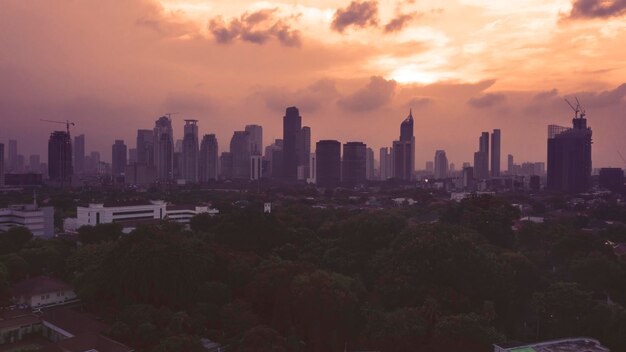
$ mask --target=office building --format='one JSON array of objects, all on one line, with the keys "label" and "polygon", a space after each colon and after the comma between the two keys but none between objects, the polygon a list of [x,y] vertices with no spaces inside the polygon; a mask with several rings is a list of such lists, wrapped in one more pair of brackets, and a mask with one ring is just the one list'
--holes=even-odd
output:
[{"label": "office building", "polygon": [[29,172],[34,173],[39,173],[41,172],[41,168],[40,155],[30,155],[29,160],[29,164],[28,168]]},{"label": "office building", "polygon": [[154,156],[154,131],[146,129],[139,129],[137,132],[136,144],[137,154],[137,162],[142,163],[148,165],[155,165]]},{"label": "office building", "polygon": [[245,125],[245,131],[248,132],[250,145],[250,155],[262,155],[263,149],[263,131],[262,126],[258,125]]},{"label": "office building", "polygon": [[115,140],[115,142],[112,146],[112,157],[111,170],[113,177],[122,175],[125,171],[127,163],[127,147],[123,140]]},{"label": "office building", "polygon": [[82,134],[74,137],[74,148],[73,152],[74,158],[74,173],[77,175],[81,175],[85,173],[85,136],[86,135]]},{"label": "office building", "polygon": [[219,176],[219,170],[218,143],[215,134],[204,135],[200,146],[199,161],[198,160],[199,168],[199,176],[200,182],[206,182],[218,180]]},{"label": "office building", "polygon": [[500,129],[494,129],[491,136],[491,145],[490,174],[493,179],[500,176],[501,169],[500,165],[501,157],[501,133]]},{"label": "office building", "polygon": [[479,150],[474,153],[474,175],[475,179],[480,180],[489,178],[489,132],[482,132],[481,136],[479,139]]},{"label": "office building", "polygon": [[54,207],[39,207],[35,201],[33,204],[11,205],[6,208],[0,208],[0,233],[8,231],[11,227],[25,227],[31,231],[35,237],[50,238],[54,235]]},{"label": "office building", "polygon": [[547,187],[551,190],[576,193],[587,191],[591,186],[591,182],[592,162],[591,158],[592,138],[592,132],[591,128],[587,126],[587,121],[583,112],[579,116],[578,111],[572,121],[573,127],[569,128],[554,125],[550,125],[548,129],[547,160],[548,164],[547,177]]},{"label": "office building", "polygon": [[448,160],[446,154],[444,150],[437,150],[435,154],[434,161],[434,177],[437,179],[444,179],[448,177]]},{"label": "office building", "polygon": [[316,184],[317,167],[316,160],[316,153],[311,153],[309,159],[309,178],[307,179],[307,183],[312,184]]},{"label": "office building", "polygon": [[138,163],[137,162],[137,149],[135,148],[129,148],[128,151],[128,164]]},{"label": "office building", "polygon": [[17,159],[18,153],[17,148],[18,148],[17,144],[17,140],[9,140],[8,144],[7,165],[7,173],[13,172],[17,172]]},{"label": "office building", "polygon": [[197,183],[198,181],[198,165],[199,143],[197,120],[187,119],[189,120],[185,120],[184,131],[184,135],[182,145],[182,178],[188,182]]},{"label": "office building", "polygon": [[412,180],[415,167],[415,148],[414,125],[414,121],[411,110],[406,119],[400,124],[400,139],[393,142],[393,158],[394,170],[393,177],[399,180],[408,181]]},{"label": "office building", "polygon": [[250,179],[250,156],[251,158],[250,150],[249,133],[245,131],[235,131],[230,142],[230,152],[232,156],[232,179]]},{"label": "office building", "polygon": [[374,180],[375,178],[375,165],[374,152],[371,148],[367,148],[366,151],[366,179],[369,180]]},{"label": "office building", "polygon": [[283,178],[286,181],[297,181],[297,170],[300,163],[298,151],[300,149],[298,145],[301,140],[302,118],[299,113],[299,110],[295,107],[288,107],[283,118],[283,146],[282,150],[283,160],[282,166]]},{"label": "office building", "polygon": [[297,148],[299,175],[298,180],[306,180],[309,176],[309,156],[311,152],[311,129],[307,126],[303,126],[299,132],[297,136],[298,141]]},{"label": "office building", "polygon": [[166,116],[161,116],[155,123],[155,127],[153,132],[154,159],[157,170],[157,177],[158,181],[171,181],[174,177],[174,145],[172,124],[170,118]]},{"label": "office building", "polygon": [[251,155],[250,158],[250,180],[259,180],[263,175],[262,169],[262,165],[263,159],[261,155]]},{"label": "office building", "polygon": [[342,182],[348,186],[354,186],[364,184],[366,181],[367,165],[367,147],[365,143],[359,142],[348,142],[343,145],[342,178]]},{"label": "office building", "polygon": [[513,155],[509,154],[508,153],[507,160],[507,170],[508,174],[513,175],[514,173],[514,159]]},{"label": "office building", "polygon": [[474,168],[470,166],[465,166],[463,167],[462,176],[462,184],[464,188],[472,188],[474,185]]},{"label": "office building", "polygon": [[389,148],[385,147],[379,149],[380,170],[379,175],[380,173],[380,181],[384,181],[393,177],[393,172],[392,153]]},{"label": "office building", "polygon": [[316,172],[316,184],[320,187],[334,188],[340,184],[341,178],[341,143],[335,140],[321,140],[316,143]]},{"label": "office building", "polygon": [[48,144],[48,169],[49,179],[62,185],[70,185],[72,173],[72,141],[68,132],[62,131],[56,131],[51,133]]},{"label": "office building", "polygon": [[222,152],[222,153],[220,157],[220,178],[225,180],[229,180],[233,178],[233,157],[231,152]]},{"label": "office building", "polygon": [[4,144],[0,142],[0,187],[3,187],[5,184],[5,157]]}]

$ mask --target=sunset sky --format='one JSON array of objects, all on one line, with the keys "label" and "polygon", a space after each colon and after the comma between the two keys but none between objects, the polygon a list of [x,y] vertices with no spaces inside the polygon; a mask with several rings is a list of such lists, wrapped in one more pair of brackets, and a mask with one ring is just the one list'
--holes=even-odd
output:
[{"label": "sunset sky", "polygon": [[290,1],[114,0],[1,0],[0,5],[0,142],[18,138],[21,154],[40,153],[45,161],[48,134],[57,127],[39,119],[69,119],[77,123],[71,134],[86,134],[87,152],[98,149],[108,161],[114,139],[122,139],[133,149],[137,128],[152,128],[157,117],[172,111],[175,138],[182,138],[183,118],[198,118],[201,134],[217,133],[221,151],[226,151],[233,131],[242,129],[246,123],[263,125],[265,145],[282,135],[282,117],[287,106],[299,106],[304,124],[312,127],[313,140],[363,141],[377,151],[399,137],[399,125],[411,107],[416,121],[416,166],[422,169],[425,161],[433,159],[436,149],[445,149],[449,160],[458,165],[473,158],[481,131],[502,130],[502,164],[506,166],[506,154],[513,154],[517,162],[546,160],[547,124],[570,125],[573,114],[562,98],[577,96],[584,106],[594,135],[593,166],[624,166],[616,151],[626,154],[626,0],[561,0],[341,1],[319,0]]}]

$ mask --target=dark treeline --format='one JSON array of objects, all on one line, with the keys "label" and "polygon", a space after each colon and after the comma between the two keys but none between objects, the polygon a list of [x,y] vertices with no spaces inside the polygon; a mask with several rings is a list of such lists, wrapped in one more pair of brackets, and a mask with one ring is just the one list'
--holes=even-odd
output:
[{"label": "dark treeline", "polygon": [[[626,265],[605,241],[626,242],[626,228],[614,226],[596,234],[581,230],[590,219],[569,218],[538,224],[527,223],[517,232],[511,227],[520,214],[506,199],[486,196],[455,202],[429,202],[430,205],[382,210],[319,209],[304,205],[285,206],[271,214],[263,214],[258,203],[242,209],[234,207],[216,217],[198,216],[192,220],[190,231],[173,222],[142,228],[123,236],[118,225],[81,228],[79,235],[81,245],[58,239],[36,240],[24,229],[14,229],[0,236],[0,290],[29,275],[51,274],[72,282],[88,308],[112,322],[110,336],[141,351],[202,351],[200,336],[230,346],[233,351],[319,351],[368,350],[393,351],[488,351],[492,343],[508,341],[531,341],[570,336],[592,336],[615,351],[626,350]],[[612,216],[599,209],[596,217],[624,217],[624,210],[618,208]]]}]

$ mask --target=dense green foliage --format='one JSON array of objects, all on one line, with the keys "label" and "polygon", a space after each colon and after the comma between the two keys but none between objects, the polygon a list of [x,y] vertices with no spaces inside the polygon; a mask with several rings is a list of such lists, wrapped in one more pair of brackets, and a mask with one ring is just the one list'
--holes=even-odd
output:
[{"label": "dense green foliage", "polygon": [[482,197],[462,201],[388,210],[319,209],[297,203],[264,215],[257,203],[243,209],[234,207],[216,217],[201,215],[192,220],[190,231],[171,223],[139,228],[128,235],[121,235],[119,227],[108,225],[80,229],[80,244],[58,240],[42,241],[16,230],[0,236],[0,273],[0,290],[25,276],[47,273],[71,280],[88,308],[112,320],[111,336],[142,351],[203,351],[198,338],[205,337],[229,346],[235,351],[329,351],[358,350],[405,351],[487,351],[494,342],[513,340],[525,341],[580,335],[596,337],[614,350],[626,350],[626,263],[615,256],[605,241],[626,241],[624,228],[614,227],[596,234],[582,230],[581,222],[572,217],[540,224],[527,223],[517,232],[512,227],[519,211],[502,198]]}]

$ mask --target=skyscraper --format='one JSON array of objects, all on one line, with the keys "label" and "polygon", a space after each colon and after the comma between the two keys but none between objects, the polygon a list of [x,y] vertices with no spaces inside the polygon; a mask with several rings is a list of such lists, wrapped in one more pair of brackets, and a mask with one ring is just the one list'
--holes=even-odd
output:
[{"label": "skyscraper", "polygon": [[415,149],[414,126],[414,121],[411,109],[410,112],[406,119],[401,123],[400,130],[400,139],[393,142],[393,154],[394,172],[393,177],[400,180],[409,181],[412,179],[415,168]]},{"label": "skyscraper", "polygon": [[199,162],[199,177],[201,182],[207,182],[211,180],[218,180],[219,174],[218,142],[216,138],[215,134],[208,134],[203,136],[200,148]]},{"label": "skyscraper", "polygon": [[173,179],[174,173],[174,150],[173,131],[170,117],[162,116],[155,123],[155,127],[153,133],[154,157],[155,164],[157,168],[157,180],[162,181],[168,181]]},{"label": "skyscraper", "polygon": [[547,187],[552,190],[568,192],[583,192],[589,189],[591,185],[592,161],[591,157],[592,139],[592,132],[591,128],[587,126],[587,121],[584,114],[577,111],[572,121],[574,128],[569,128],[553,125],[548,126],[547,160],[548,164],[547,179]]},{"label": "skyscraper", "polygon": [[298,175],[302,176],[298,178],[305,181],[309,176],[309,158],[311,146],[311,129],[307,126],[303,126],[297,135],[298,145],[297,144],[298,164]]},{"label": "skyscraper", "polygon": [[299,137],[301,130],[302,119],[297,108],[295,107],[287,107],[285,116],[283,118],[283,163],[282,167],[284,180],[291,181],[297,181],[297,171],[299,164],[298,145]]},{"label": "skyscraper", "polygon": [[485,179],[489,178],[489,132],[482,132],[481,136],[479,139],[479,151],[474,153],[474,167],[473,174],[474,178],[478,180]]},{"label": "skyscraper", "polygon": [[135,148],[129,148],[128,151],[128,164],[133,164],[137,163],[137,149]]},{"label": "skyscraper", "polygon": [[35,173],[40,173],[41,169],[40,155],[30,155],[29,160],[29,165],[28,167],[30,172]]},{"label": "skyscraper", "polygon": [[237,179],[250,179],[250,150],[249,133],[245,131],[235,131],[230,142],[230,152],[232,156],[232,178]]},{"label": "skyscraper", "polygon": [[85,173],[85,136],[86,135],[82,134],[74,137],[74,147],[73,151],[74,159],[74,174],[81,175]]},{"label": "skyscraper", "polygon": [[4,144],[2,143],[0,143],[0,187],[3,187],[5,184],[5,176],[4,178],[5,172],[5,167],[4,148]]},{"label": "skyscraper", "polygon": [[48,169],[49,179],[52,181],[59,182],[63,185],[68,185],[71,183],[72,169],[72,141],[69,133],[62,131],[55,131],[51,133],[48,144]]},{"label": "skyscraper", "polygon": [[185,120],[184,133],[182,149],[182,178],[189,182],[198,182],[198,156],[199,148],[198,131],[197,120]]},{"label": "skyscraper", "polygon": [[380,181],[384,181],[393,177],[392,157],[392,153],[390,153],[390,148],[384,147],[379,149],[380,171]]},{"label": "skyscraper", "polygon": [[366,150],[366,179],[369,180],[374,180],[375,176],[375,165],[374,152],[369,146]]},{"label": "skyscraper", "polygon": [[154,130],[140,129],[137,132],[136,146],[137,152],[137,162],[148,165],[154,165]]},{"label": "skyscraper", "polygon": [[221,179],[225,179],[227,180],[232,178],[233,176],[233,157],[231,152],[222,152],[220,156],[220,175]]},{"label": "skyscraper", "polygon": [[127,147],[123,140],[116,140],[112,146],[112,158],[111,169],[113,177],[123,174],[125,170],[127,163]]},{"label": "skyscraper", "polygon": [[250,151],[251,155],[262,155],[263,149],[263,131],[262,126],[258,125],[246,125],[245,130],[249,135],[250,147]]},{"label": "skyscraper", "polygon": [[366,171],[367,145],[361,142],[348,142],[343,145],[342,177],[343,183],[349,186],[353,186],[366,183]]},{"label": "skyscraper", "polygon": [[8,145],[8,152],[7,169],[8,173],[17,171],[17,158],[18,154],[17,149],[17,141],[15,140],[9,140]]},{"label": "skyscraper", "polygon": [[319,187],[326,187],[330,188],[337,187],[341,180],[341,143],[335,140],[321,140],[316,143],[316,162],[317,166],[316,183]]},{"label": "skyscraper", "polygon": [[448,177],[448,160],[446,154],[444,150],[437,150],[435,154],[434,161],[434,175],[436,179],[444,179]]},{"label": "skyscraper", "polygon": [[510,154],[508,154],[507,159],[507,173],[511,175],[514,174],[514,156]]},{"label": "skyscraper", "polygon": [[491,177],[499,177],[501,170],[500,164],[501,158],[501,133],[500,129],[494,129],[491,136],[491,164],[490,162],[491,170]]}]

